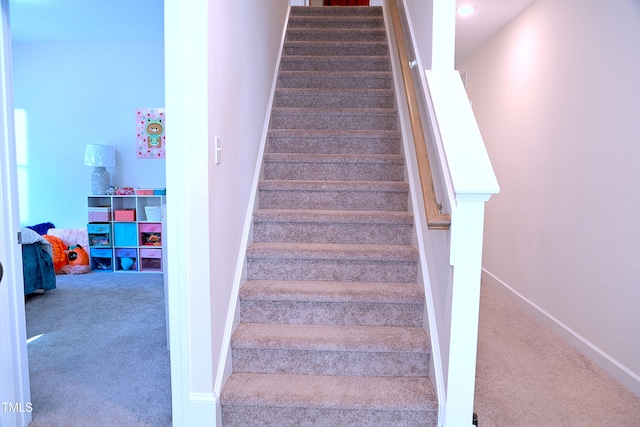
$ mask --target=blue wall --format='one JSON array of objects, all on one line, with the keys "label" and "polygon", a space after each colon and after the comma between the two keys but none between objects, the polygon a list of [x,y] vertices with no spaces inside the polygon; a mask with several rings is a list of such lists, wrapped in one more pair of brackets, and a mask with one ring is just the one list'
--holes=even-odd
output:
[{"label": "blue wall", "polygon": [[84,43],[13,43],[14,99],[16,109],[24,110],[26,118],[26,149],[22,156],[18,140],[18,159],[21,219],[22,225],[32,225],[43,222],[52,222],[59,228],[85,227],[87,219],[86,198],[91,192],[90,180],[92,168],[84,165],[84,151],[87,143],[114,145],[117,152],[117,168],[109,169],[112,186],[165,188],[165,160],[137,159],[135,147],[136,138],[135,113],[136,108],[164,107],[164,48],[162,42],[90,42]]}]

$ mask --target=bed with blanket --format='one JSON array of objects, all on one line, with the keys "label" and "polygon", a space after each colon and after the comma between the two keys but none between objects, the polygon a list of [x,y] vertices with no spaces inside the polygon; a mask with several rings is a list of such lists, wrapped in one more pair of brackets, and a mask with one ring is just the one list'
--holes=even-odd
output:
[{"label": "bed with blanket", "polygon": [[24,291],[25,295],[31,294],[38,290],[42,289],[46,292],[56,288],[56,279],[52,257],[52,248],[50,243],[39,234],[30,228],[22,228],[21,233],[24,286]]}]

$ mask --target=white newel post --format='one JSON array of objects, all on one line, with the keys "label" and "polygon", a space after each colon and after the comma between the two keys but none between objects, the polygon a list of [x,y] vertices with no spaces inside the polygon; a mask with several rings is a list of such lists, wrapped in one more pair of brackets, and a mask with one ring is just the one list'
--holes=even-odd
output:
[{"label": "white newel post", "polygon": [[452,231],[452,261],[454,268],[452,290],[451,336],[447,377],[447,403],[444,418],[446,427],[471,426],[474,400],[480,289],[484,217],[484,206],[490,195],[456,195],[457,204]]},{"label": "white newel post", "polygon": [[458,71],[443,71],[427,71],[425,75],[440,134],[444,154],[450,175],[455,206],[452,218],[450,263],[453,268],[451,295],[450,332],[450,343],[447,369],[445,373],[446,393],[446,403],[443,420],[446,427],[470,427],[472,423],[475,381],[479,305],[485,204],[492,195],[499,193],[499,187],[481,135]]}]

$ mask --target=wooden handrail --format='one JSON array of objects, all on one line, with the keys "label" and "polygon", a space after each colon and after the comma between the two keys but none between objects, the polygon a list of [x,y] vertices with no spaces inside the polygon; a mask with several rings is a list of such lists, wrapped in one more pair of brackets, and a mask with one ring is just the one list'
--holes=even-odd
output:
[{"label": "wooden handrail", "polygon": [[422,123],[410,65],[400,19],[398,6],[396,0],[389,0],[390,12],[400,61],[404,87],[408,105],[409,114],[417,160],[421,187],[427,221],[428,229],[436,229],[445,230],[450,228],[451,220],[450,215],[441,212],[441,205],[437,202]]}]

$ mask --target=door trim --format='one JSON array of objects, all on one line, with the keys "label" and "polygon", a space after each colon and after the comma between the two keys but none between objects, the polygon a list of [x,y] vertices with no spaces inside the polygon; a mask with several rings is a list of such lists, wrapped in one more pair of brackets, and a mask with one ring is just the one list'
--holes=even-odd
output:
[{"label": "door trim", "polygon": [[0,282],[0,342],[7,343],[10,350],[0,352],[0,413],[0,425],[22,427],[28,425],[32,419],[31,410],[28,359],[26,340],[26,328],[21,249],[17,240],[17,234],[19,230],[19,212],[18,203],[13,104],[13,89],[11,51],[11,42],[8,0],[0,0],[2,15],[0,26],[0,130],[0,205],[0,260],[4,268],[4,276]]}]

